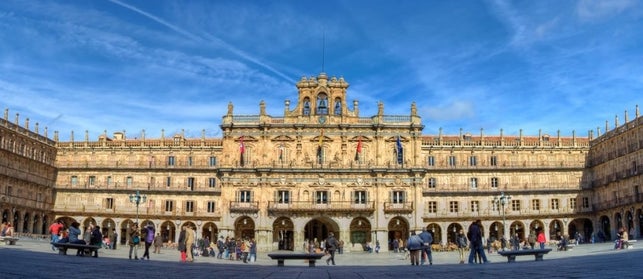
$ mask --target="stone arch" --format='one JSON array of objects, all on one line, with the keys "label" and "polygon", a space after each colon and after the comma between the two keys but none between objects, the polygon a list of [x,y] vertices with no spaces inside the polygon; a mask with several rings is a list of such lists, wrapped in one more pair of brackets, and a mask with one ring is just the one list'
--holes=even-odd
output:
[{"label": "stone arch", "polygon": [[121,245],[125,245],[127,242],[129,237],[127,233],[129,228],[135,223],[133,220],[129,219],[126,219],[122,221],[120,225],[120,243]]},{"label": "stone arch", "polygon": [[535,220],[531,222],[529,226],[529,231],[525,233],[530,234],[533,232],[536,236],[537,234],[537,232],[544,229],[545,227],[544,222],[540,220]]},{"label": "stone arch", "polygon": [[101,233],[104,235],[102,236],[107,236],[111,238],[116,228],[116,223],[113,219],[109,218],[107,218],[103,220],[101,224]]},{"label": "stone arch", "polygon": [[[511,223],[510,228],[510,236],[512,237],[518,234],[519,239],[523,240],[526,236],[525,229],[526,229],[524,223],[520,221],[515,221]],[[509,236],[507,236],[507,239],[509,239]]]},{"label": "stone arch", "polygon": [[432,224],[427,225],[427,231],[431,234],[433,239],[433,243],[437,243],[438,244],[442,243],[442,228],[439,224],[435,223],[430,223]]},{"label": "stone arch", "polygon": [[97,224],[96,220],[92,217],[88,217],[83,221],[82,225],[82,229],[81,229],[83,232],[89,228],[90,224]]},{"label": "stone arch", "polygon": [[454,243],[455,245],[456,241],[457,235],[460,230],[463,230],[463,226],[461,224],[457,223],[452,223],[448,225],[447,230],[447,244],[452,243]]},{"label": "stone arch", "polygon": [[601,215],[603,216],[599,217],[600,228],[597,234],[599,241],[604,241],[611,240],[611,222],[608,216],[605,215]]},{"label": "stone arch", "polygon": [[503,224],[502,223],[498,221],[494,221],[489,227],[489,232],[490,239],[492,242],[496,240],[498,240],[505,235],[504,228]]},{"label": "stone arch", "polygon": [[274,220],[272,227],[273,235],[272,243],[277,243],[277,250],[289,250],[293,251],[295,249],[294,242],[295,235],[294,224],[290,218],[282,216]]},{"label": "stone arch", "polygon": [[238,218],[237,219],[234,224],[235,232],[235,238],[255,238],[255,223],[253,219],[251,217],[247,216],[242,216]]},{"label": "stone arch", "polygon": [[162,222],[158,231],[164,243],[171,243],[176,239],[177,239],[178,234],[177,233],[177,227],[173,221],[165,221],[163,222]]},{"label": "stone arch", "polygon": [[333,232],[336,239],[339,240],[341,239],[341,234],[339,226],[335,221],[328,217],[324,216],[320,216],[312,219],[308,221],[304,227],[304,239],[315,242],[315,247],[319,247],[322,241],[326,239],[331,231]]},{"label": "stone arch", "polygon": [[360,244],[364,245],[368,243],[372,242],[371,233],[371,226],[370,221],[365,218],[360,216],[355,218],[351,221],[350,228],[350,241],[353,245],[356,244]]},{"label": "stone arch", "polygon": [[550,222],[549,227],[549,238],[552,240],[559,240],[564,236],[565,232],[565,230],[563,222],[557,219],[555,219]]},{"label": "stone arch", "polygon": [[218,229],[217,225],[213,222],[208,222],[204,223],[201,229],[201,236],[204,240],[207,236],[210,241],[216,242],[218,234]]},{"label": "stone arch", "polygon": [[405,243],[409,236],[410,227],[408,222],[405,218],[400,216],[396,216],[389,221],[388,226],[388,240],[390,244],[389,246],[389,250],[394,249],[392,245],[393,241],[397,240],[400,245],[398,246],[401,248],[403,247],[403,243]]}]

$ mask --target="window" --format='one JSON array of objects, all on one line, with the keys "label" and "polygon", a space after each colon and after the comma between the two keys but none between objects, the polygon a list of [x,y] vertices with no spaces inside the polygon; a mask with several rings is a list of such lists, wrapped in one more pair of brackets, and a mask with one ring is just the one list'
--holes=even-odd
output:
[{"label": "window", "polygon": [[541,200],[535,199],[531,201],[532,206],[532,210],[538,211],[539,209],[540,211],[540,201]]},{"label": "window", "polygon": [[456,157],[454,156],[449,156],[448,159],[448,165],[451,166],[456,166]]},{"label": "window", "polygon": [[126,179],[126,183],[127,187],[131,187],[133,184],[133,177],[129,176]]},{"label": "window", "polygon": [[195,183],[195,178],[193,177],[188,177],[187,180],[187,187],[192,191],[194,191]]},{"label": "window", "polygon": [[400,204],[405,202],[405,192],[403,191],[392,191],[391,201],[396,204]]},{"label": "window", "polygon": [[437,213],[437,202],[435,201],[429,201],[427,204],[427,209],[429,213]]},{"label": "window", "polygon": [[215,188],[216,186],[216,178],[209,178],[208,180],[208,184],[210,188]]},{"label": "window", "polygon": [[435,166],[435,157],[433,156],[428,156],[427,162],[428,164],[428,166]]},{"label": "window", "polygon": [[172,181],[171,177],[168,176],[166,179],[166,187],[171,187],[172,183]]},{"label": "window", "polygon": [[207,212],[210,213],[214,213],[216,211],[215,202],[216,201],[208,201],[207,204]]},{"label": "window", "polygon": [[107,176],[106,181],[107,186],[111,186],[112,182],[112,178],[111,176]]},{"label": "window", "polygon": [[558,210],[559,208],[559,199],[551,199],[551,205],[550,205],[552,210]]},{"label": "window", "polygon": [[317,97],[316,109],[316,113],[319,115],[327,115],[328,113],[328,101],[327,97],[325,93],[320,93]]},{"label": "window", "polygon": [[71,181],[71,186],[77,186],[78,184],[78,177],[76,176],[71,176],[70,183]]},{"label": "window", "polygon": [[471,212],[479,212],[479,201],[471,201],[470,208],[471,206]]},{"label": "window", "polygon": [[449,206],[449,211],[452,213],[457,213],[459,210],[459,202],[457,201],[450,201]]},{"label": "window", "polygon": [[469,165],[472,166],[476,166],[477,164],[477,157],[475,156],[470,156],[469,159]]},{"label": "window", "polygon": [[88,183],[89,186],[93,186],[95,185],[96,177],[94,176],[89,176]]},{"label": "window", "polygon": [[277,193],[277,202],[280,204],[289,204],[290,202],[290,191],[284,190],[279,190]]},{"label": "window", "polygon": [[477,189],[478,181],[478,179],[474,177],[475,178],[470,178],[470,188],[473,189]]},{"label": "window", "polygon": [[436,178],[432,177],[430,179],[429,177],[428,184],[428,188],[436,188],[437,184],[437,182]]},{"label": "window", "polygon": [[217,158],[213,156],[212,156],[210,157],[209,158],[209,166],[214,167],[212,166],[216,166],[217,162],[216,158],[217,160]]},{"label": "window", "polygon": [[193,158],[190,156],[189,155],[187,162],[188,166],[192,166],[193,162]]},{"label": "window", "polygon": [[251,191],[247,190],[241,190],[243,191],[239,191],[239,202],[243,202],[247,203],[251,202]]},{"label": "window", "polygon": [[589,198],[587,197],[583,197],[582,200],[583,204],[583,208],[589,208]]},{"label": "window", "polygon": [[168,156],[168,166],[174,166],[175,164],[175,157],[173,156]]},{"label": "window", "polygon": [[113,209],[114,205],[114,199],[112,198],[106,198],[105,201],[105,209]]},{"label": "window", "polygon": [[513,211],[520,211],[521,209],[521,205],[520,200],[511,200],[512,210]]},{"label": "window", "polygon": [[165,203],[165,212],[172,212],[174,209],[174,204],[173,200],[166,200]]},{"label": "window", "polygon": [[498,178],[496,177],[492,177],[491,180],[491,188],[497,188],[498,186]]},{"label": "window", "polygon": [[576,204],[576,198],[570,198],[569,201],[569,205],[570,209],[575,209],[577,205]]},{"label": "window", "polygon": [[342,114],[341,105],[341,100],[340,98],[336,98],[335,101],[334,114],[336,115],[340,115]]},{"label": "window", "polygon": [[185,212],[194,212],[194,201],[186,201],[185,204]]},{"label": "window", "polygon": [[497,166],[497,156],[491,156],[490,159],[490,165],[493,166]]},{"label": "window", "polygon": [[318,191],[314,194],[316,195],[316,203],[319,204],[327,204],[328,202],[328,192],[326,191]]},{"label": "window", "polygon": [[353,199],[355,204],[366,204],[367,200],[367,192],[365,191],[356,191],[355,190]]}]

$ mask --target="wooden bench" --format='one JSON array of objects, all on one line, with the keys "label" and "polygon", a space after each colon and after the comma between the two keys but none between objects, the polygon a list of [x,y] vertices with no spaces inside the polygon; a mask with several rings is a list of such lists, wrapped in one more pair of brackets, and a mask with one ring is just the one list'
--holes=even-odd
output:
[{"label": "wooden bench", "polygon": [[292,259],[301,260],[308,260],[309,267],[315,267],[315,262],[323,257],[326,254],[320,253],[311,254],[305,253],[273,253],[268,255],[272,260],[277,260],[278,266],[284,266],[284,261]]},{"label": "wooden bench", "polygon": [[10,237],[4,236],[5,237],[0,237],[0,242],[4,243],[6,245],[15,245],[16,243],[19,239],[14,237]]},{"label": "wooden bench", "polygon": [[535,257],[535,261],[543,261],[543,256],[548,253],[553,249],[536,249],[514,250],[500,251],[497,253],[508,258],[508,263],[516,262],[515,261],[516,256],[530,255],[534,255]]},{"label": "wooden bench", "polygon": [[75,244],[66,242],[64,243],[60,243],[52,242],[51,244],[59,250],[59,255],[67,255],[67,250],[70,249],[82,250],[83,253],[87,253],[91,255],[91,253],[96,252],[96,255],[93,257],[97,257],[97,251],[101,248],[100,246],[83,244]]}]

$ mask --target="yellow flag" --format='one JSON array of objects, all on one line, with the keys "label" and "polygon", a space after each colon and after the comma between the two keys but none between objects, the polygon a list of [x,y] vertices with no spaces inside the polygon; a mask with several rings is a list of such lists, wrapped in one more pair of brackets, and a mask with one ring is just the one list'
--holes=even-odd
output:
[{"label": "yellow flag", "polygon": [[323,142],[324,132],[322,128],[321,133],[319,139],[319,141],[318,146],[322,146]]}]

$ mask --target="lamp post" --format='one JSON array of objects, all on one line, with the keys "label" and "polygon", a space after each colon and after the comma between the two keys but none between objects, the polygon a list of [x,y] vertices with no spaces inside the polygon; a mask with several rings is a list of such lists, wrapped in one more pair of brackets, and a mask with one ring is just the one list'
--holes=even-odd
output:
[{"label": "lamp post", "polygon": [[139,191],[137,190],[135,194],[130,194],[129,197],[130,202],[136,204],[136,222],[138,225],[139,221],[139,205],[142,203],[146,202],[147,197],[145,195],[141,196]]},{"label": "lamp post", "polygon": [[504,234],[506,234],[505,230],[506,228],[505,208],[505,205],[508,204],[508,203],[511,198],[511,196],[503,194],[505,193],[503,192],[500,193],[502,194],[498,197],[494,197],[493,201],[496,205],[500,204],[501,206],[503,222],[503,231],[502,229],[503,237],[507,237]]}]

